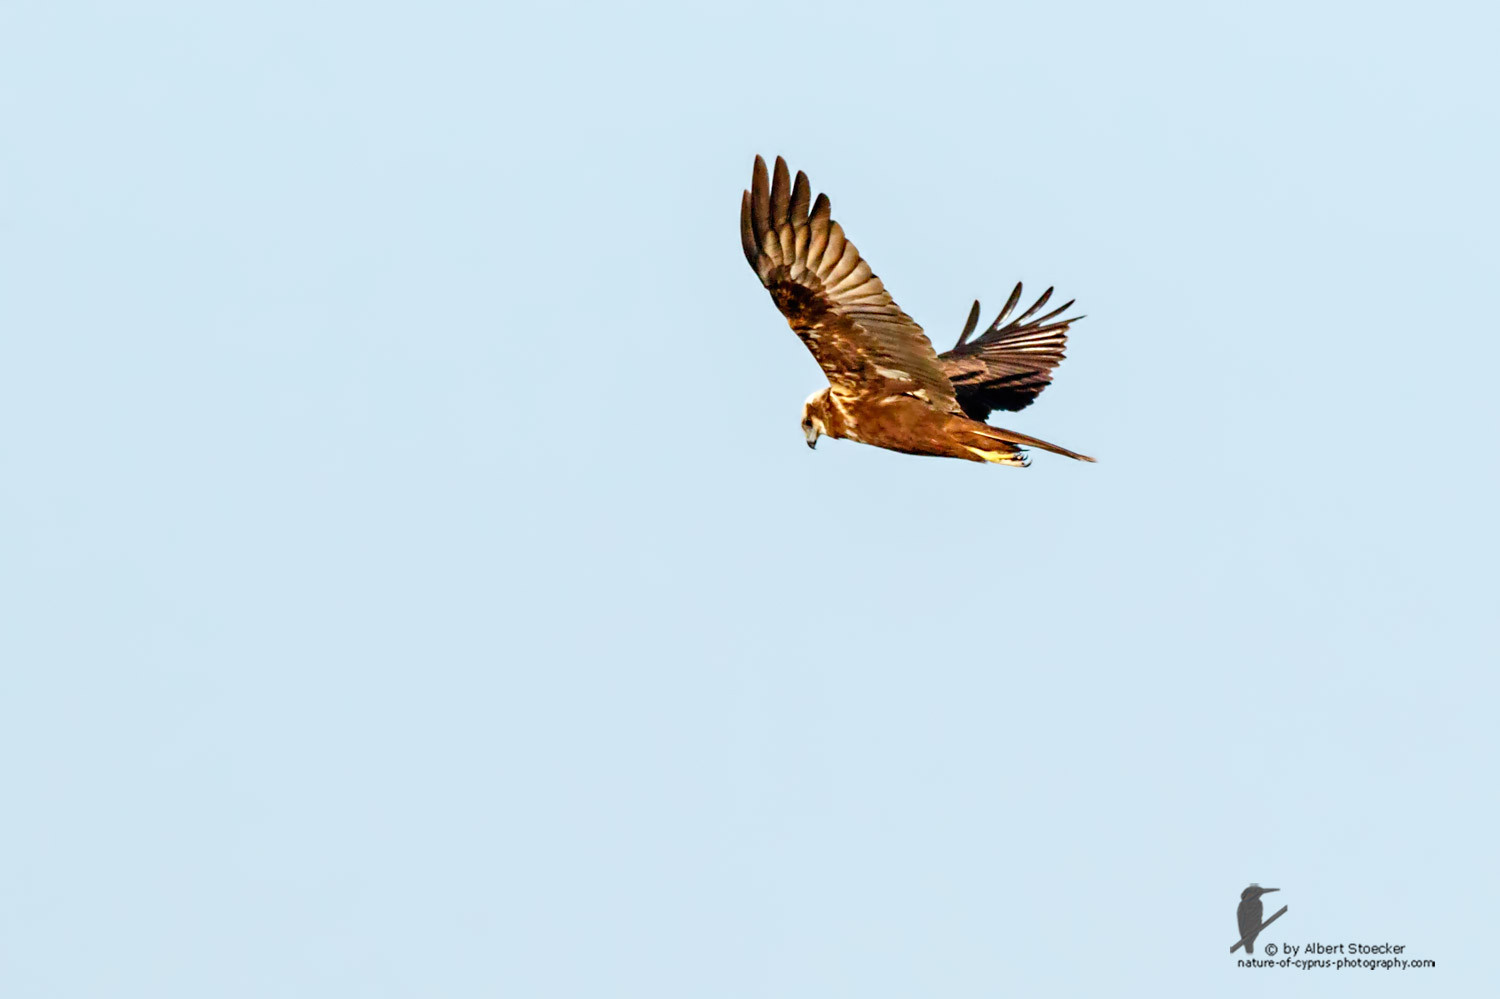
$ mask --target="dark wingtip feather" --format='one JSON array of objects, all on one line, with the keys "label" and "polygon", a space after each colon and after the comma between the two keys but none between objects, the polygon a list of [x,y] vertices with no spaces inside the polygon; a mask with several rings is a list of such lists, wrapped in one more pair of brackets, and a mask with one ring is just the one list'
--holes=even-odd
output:
[{"label": "dark wingtip feather", "polygon": [[976,299],[972,306],[965,325],[959,338],[954,348],[956,350],[964,345],[968,338],[976,327],[980,311],[980,301]]},{"label": "dark wingtip feather", "polygon": [[1034,324],[1040,324],[1045,323],[1054,317],[1059,315],[1067,310],[1074,304],[1076,300],[1069,300],[1068,302],[1046,314],[1038,317],[1034,320]]},{"label": "dark wingtip feather", "polygon": [[796,174],[792,189],[790,209],[791,220],[794,225],[802,226],[807,224],[809,216],[809,208],[811,200],[810,184],[805,172],[799,170]]},{"label": "dark wingtip feather", "polygon": [[757,241],[770,229],[770,191],[767,167],[763,157],[756,155],[752,179],[752,220]]},{"label": "dark wingtip feather", "polygon": [[740,229],[743,251],[747,260],[754,269],[757,265],[758,253],[752,220],[751,193],[747,190],[743,192],[740,219]]},{"label": "dark wingtip feather", "polygon": [[778,156],[775,162],[771,187],[771,207],[773,224],[778,227],[787,224],[789,220],[790,182],[789,170],[783,157]]},{"label": "dark wingtip feather", "polygon": [[988,330],[992,331],[998,329],[1004,322],[1006,318],[1019,300],[1022,293],[1023,285],[1019,281],[1011,293],[1001,311]]}]

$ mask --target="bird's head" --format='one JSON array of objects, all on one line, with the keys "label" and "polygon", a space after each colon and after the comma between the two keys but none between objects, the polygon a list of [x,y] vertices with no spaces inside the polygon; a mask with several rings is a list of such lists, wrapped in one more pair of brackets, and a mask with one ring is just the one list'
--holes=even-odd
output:
[{"label": "bird's head", "polygon": [[1257,885],[1253,884],[1244,889],[1242,893],[1242,901],[1258,898],[1262,895],[1268,893],[1280,890],[1276,888],[1263,888]]},{"label": "bird's head", "polygon": [[804,403],[802,419],[802,427],[808,447],[815,448],[819,437],[827,433],[827,410],[829,389],[826,388],[812,394]]}]

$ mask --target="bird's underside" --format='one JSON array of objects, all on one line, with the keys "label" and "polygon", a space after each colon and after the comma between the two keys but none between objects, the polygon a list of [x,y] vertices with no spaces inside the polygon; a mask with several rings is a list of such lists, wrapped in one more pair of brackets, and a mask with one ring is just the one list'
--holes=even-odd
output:
[{"label": "bird's underside", "polygon": [[794,182],[780,156],[771,175],[762,157],[756,158],[751,188],[742,197],[741,231],[744,254],[789,324],[807,346],[829,380],[829,387],[806,401],[803,424],[810,446],[821,433],[902,452],[1012,465],[1029,464],[1023,445],[1086,461],[1094,459],[1030,436],[990,426],[983,421],[994,410],[1021,410],[1051,382],[1052,370],[1062,361],[1068,327],[1078,318],[1057,319],[1073,302],[1037,316],[1053,294],[1050,288],[1028,309],[1006,322],[1021,297],[1018,283],[999,316],[984,333],[970,341],[980,313],[977,300],[955,348],[939,356],[919,326],[897,306],[831,215],[829,199],[821,193],[813,201],[806,175],[799,171]]}]

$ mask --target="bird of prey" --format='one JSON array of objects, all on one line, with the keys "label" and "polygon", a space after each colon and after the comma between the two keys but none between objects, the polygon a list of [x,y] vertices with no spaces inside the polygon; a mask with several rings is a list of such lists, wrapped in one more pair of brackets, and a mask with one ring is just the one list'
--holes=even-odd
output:
[{"label": "bird of prey", "polygon": [[1247,954],[1254,954],[1254,942],[1261,929],[1264,907],[1260,897],[1264,894],[1279,891],[1275,888],[1262,888],[1257,885],[1252,884],[1242,892],[1241,901],[1237,909],[1237,925]]},{"label": "bird of prey", "polygon": [[751,188],[742,194],[741,237],[746,258],[793,329],[810,350],[831,384],[807,398],[801,422],[809,448],[824,434],[910,454],[952,457],[1022,467],[1030,463],[1022,444],[1089,462],[1092,458],[1027,435],[991,426],[983,422],[992,410],[1021,410],[1045,388],[1061,360],[1071,319],[1057,319],[1073,302],[1037,317],[1052,295],[1050,287],[1029,309],[1007,322],[1023,291],[1018,283],[998,318],[982,335],[970,341],[980,313],[976,300],[955,348],[939,356],[919,325],[899,308],[832,216],[829,199],[821,192],[814,201],[806,175],[800,170],[793,181],[781,156],[770,174],[763,158],[756,156]]}]

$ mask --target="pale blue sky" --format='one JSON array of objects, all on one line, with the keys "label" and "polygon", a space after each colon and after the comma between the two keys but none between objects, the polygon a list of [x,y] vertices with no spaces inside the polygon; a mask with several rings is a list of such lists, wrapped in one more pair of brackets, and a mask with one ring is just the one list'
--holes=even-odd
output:
[{"label": "pale blue sky", "polygon": [[[1477,995],[1495,984],[1496,421],[1499,19],[1482,5],[1322,6],[813,4],[520,7],[454,3],[69,4],[14,0],[0,8],[0,462],[0,788],[0,991],[7,997],[829,997]],[[947,348],[977,295],[990,316],[1016,279],[1080,300],[1069,358],[1039,404],[1003,423],[1098,456],[1097,466],[1040,454],[1029,471],[902,456],[837,441],[803,447],[799,406],[821,377],[741,258],[736,213],[757,151],[805,170],[900,303]],[[1251,880],[1282,888],[1275,941],[1392,940],[1440,964],[1427,972],[1245,972],[1229,957],[1238,892]]]}]

